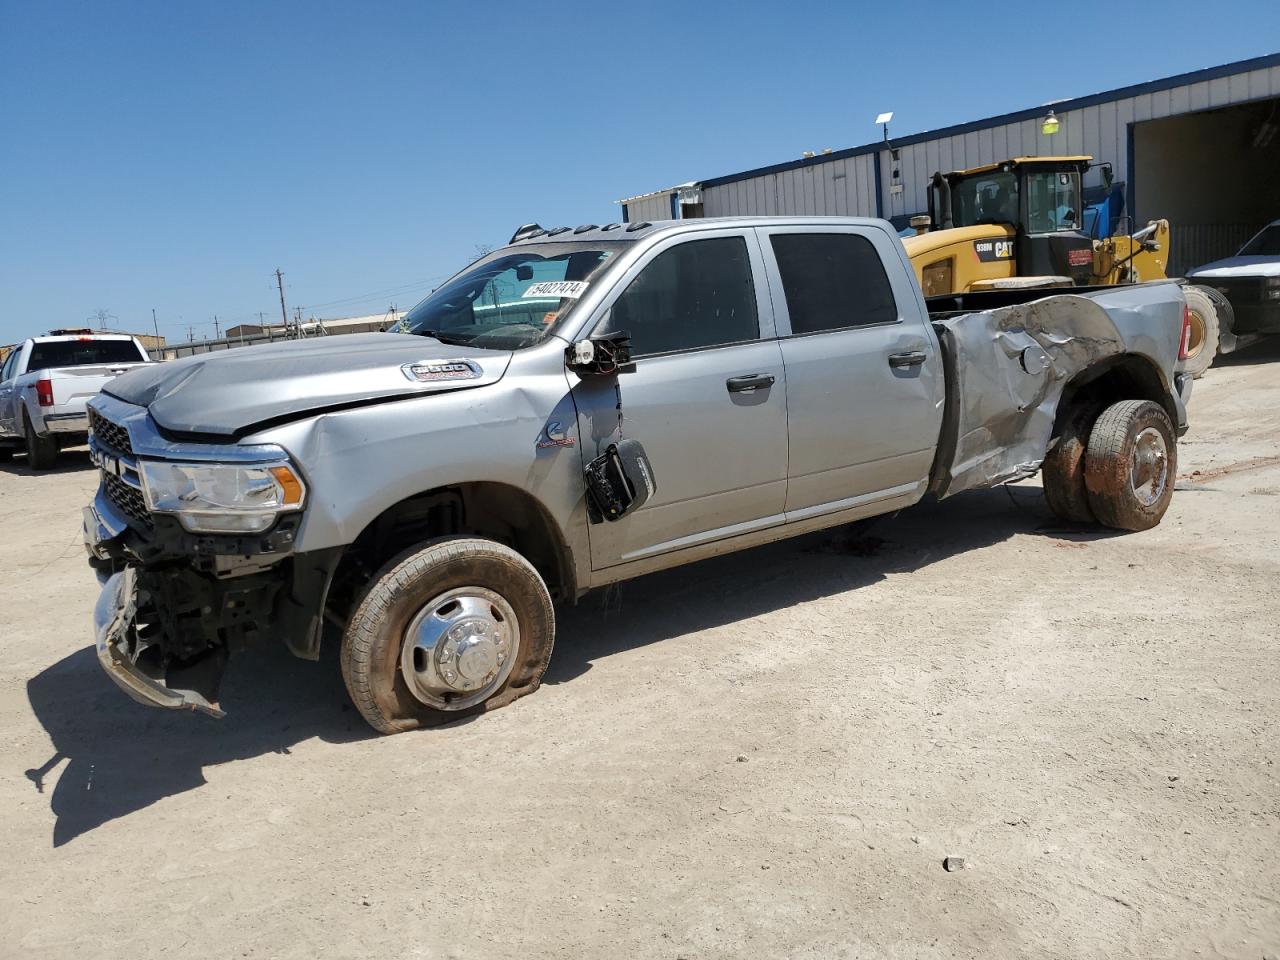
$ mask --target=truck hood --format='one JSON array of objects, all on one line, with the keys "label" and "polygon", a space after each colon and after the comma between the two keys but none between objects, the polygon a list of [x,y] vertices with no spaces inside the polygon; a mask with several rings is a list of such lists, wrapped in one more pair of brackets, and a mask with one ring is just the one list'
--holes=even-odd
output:
[{"label": "truck hood", "polygon": [[[110,382],[103,391],[124,401],[147,407],[154,421],[163,429],[179,433],[238,437],[267,422],[280,422],[323,411],[489,385],[502,378],[511,360],[511,352],[446,345],[432,338],[406,334],[372,333],[335,336],[233,349],[144,366],[128,372]],[[452,364],[442,372],[440,364]]]},{"label": "truck hood", "polygon": [[1240,277],[1280,277],[1280,258],[1267,256],[1235,256],[1210,263],[1187,272],[1187,278],[1204,279]]}]

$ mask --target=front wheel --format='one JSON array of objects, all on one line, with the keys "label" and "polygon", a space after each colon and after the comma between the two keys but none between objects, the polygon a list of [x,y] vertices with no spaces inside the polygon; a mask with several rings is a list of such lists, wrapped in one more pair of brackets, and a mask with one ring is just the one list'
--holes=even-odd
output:
[{"label": "front wheel", "polygon": [[1177,465],[1176,440],[1172,423],[1164,408],[1152,401],[1126,400],[1109,406],[1099,417],[1092,428],[1085,457],[1085,481],[1090,506],[1099,523],[1112,528],[1134,531],[1150,529],[1160,522],[1172,498]]},{"label": "front wheel", "polygon": [[402,555],[380,571],[346,627],[341,650],[342,674],[352,701],[368,723],[381,733],[391,733],[440,724],[505,705],[537,688],[551,656],[555,627],[551,597],[540,575],[520,554],[498,543],[482,539],[454,537],[431,542]]}]

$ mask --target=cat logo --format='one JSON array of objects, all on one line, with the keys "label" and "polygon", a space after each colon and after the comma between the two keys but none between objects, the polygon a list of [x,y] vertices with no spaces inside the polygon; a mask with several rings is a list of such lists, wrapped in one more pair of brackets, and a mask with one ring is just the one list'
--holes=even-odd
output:
[{"label": "cat logo", "polygon": [[977,259],[981,262],[993,262],[1012,259],[1014,255],[1014,240],[979,240],[974,242],[974,248]]}]

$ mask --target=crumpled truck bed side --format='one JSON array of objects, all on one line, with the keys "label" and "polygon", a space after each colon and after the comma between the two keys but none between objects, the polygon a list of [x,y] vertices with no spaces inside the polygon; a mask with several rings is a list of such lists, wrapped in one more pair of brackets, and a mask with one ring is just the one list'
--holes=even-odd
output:
[{"label": "crumpled truck bed side", "polygon": [[1127,354],[1149,362],[1181,411],[1172,386],[1182,329],[1183,295],[1176,284],[1157,282],[1082,294],[1065,294],[1007,307],[935,318],[932,322],[942,344],[946,379],[946,410],[930,490],[939,497],[1030,476],[1040,467],[1051,439],[1059,403],[1067,386]]}]

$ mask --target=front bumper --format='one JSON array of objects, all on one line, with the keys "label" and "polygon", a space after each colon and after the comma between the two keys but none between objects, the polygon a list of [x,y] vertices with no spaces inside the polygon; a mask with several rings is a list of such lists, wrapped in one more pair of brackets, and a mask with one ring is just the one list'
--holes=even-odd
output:
[{"label": "front bumper", "polygon": [[106,674],[134,700],[145,705],[171,709],[191,709],[218,718],[226,716],[220,707],[196,691],[170,688],[158,671],[150,669],[142,656],[148,648],[137,635],[137,590],[135,568],[126,566],[122,571],[108,577],[95,607],[94,618],[95,640],[98,659]]}]

